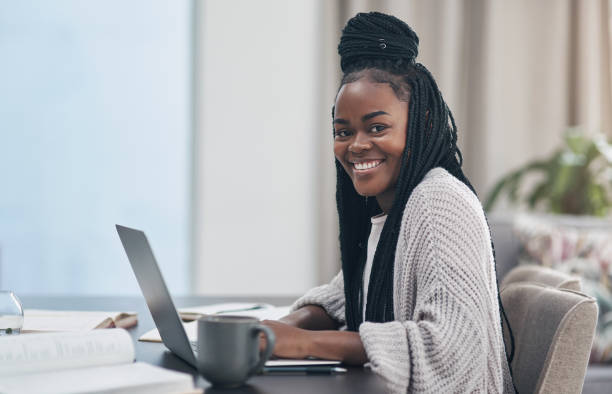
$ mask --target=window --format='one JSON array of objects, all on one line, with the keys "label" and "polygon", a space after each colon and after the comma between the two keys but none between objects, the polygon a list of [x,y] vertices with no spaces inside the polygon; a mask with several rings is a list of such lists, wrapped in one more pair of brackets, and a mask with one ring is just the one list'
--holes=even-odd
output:
[{"label": "window", "polygon": [[0,287],[24,293],[135,294],[139,291],[114,227],[115,222],[144,229],[148,235],[170,289],[177,294],[188,290],[188,257],[191,120],[191,1],[87,1],[69,0],[60,2],[33,1],[0,3],[0,196]]}]

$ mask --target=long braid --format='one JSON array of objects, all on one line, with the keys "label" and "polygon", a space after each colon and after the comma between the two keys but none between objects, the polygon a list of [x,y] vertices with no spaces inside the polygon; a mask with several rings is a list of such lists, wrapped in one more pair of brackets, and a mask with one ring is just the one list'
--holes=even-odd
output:
[{"label": "long braid", "polygon": [[[376,12],[359,14],[350,20],[344,29],[338,49],[344,74],[341,86],[365,77],[377,83],[388,83],[400,100],[409,101],[409,113],[406,134],[406,147],[401,159],[401,167],[395,190],[394,201],[385,223],[375,252],[369,285],[365,320],[375,322],[386,322],[394,320],[393,301],[393,284],[395,253],[404,208],[413,190],[423,179],[428,171],[436,167],[442,167],[462,182],[476,195],[476,191],[462,171],[463,157],[457,145],[457,130],[454,117],[444,101],[432,75],[424,66],[414,61],[418,51],[418,37],[408,25],[394,17]],[[350,178],[340,163],[336,159],[337,177],[337,190],[336,194],[340,225],[340,242],[346,301],[345,307],[347,328],[356,332],[363,320],[363,273],[366,257],[366,247],[371,225],[370,217],[381,211],[376,202],[369,204],[356,192]],[[514,338],[498,292],[500,319],[506,320],[511,340],[512,351],[507,358],[510,365],[514,354]],[[491,238],[491,245],[495,267],[495,249]]]}]

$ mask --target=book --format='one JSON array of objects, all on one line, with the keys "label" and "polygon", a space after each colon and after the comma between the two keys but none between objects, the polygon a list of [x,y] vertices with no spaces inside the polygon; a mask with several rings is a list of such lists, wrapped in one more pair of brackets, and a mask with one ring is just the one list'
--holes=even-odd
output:
[{"label": "book", "polygon": [[39,394],[62,393],[185,393],[202,392],[194,388],[192,376],[188,374],[172,371],[141,362],[134,363],[135,352],[131,336],[123,329],[115,329],[53,333],[39,333],[5,336],[0,337],[0,393],[35,393]]},{"label": "book", "polygon": [[129,328],[135,326],[138,321],[137,313],[131,312],[88,311],[68,311],[52,310],[24,309],[24,322],[21,333],[43,332],[66,331],[76,331],[91,330],[101,328]]}]

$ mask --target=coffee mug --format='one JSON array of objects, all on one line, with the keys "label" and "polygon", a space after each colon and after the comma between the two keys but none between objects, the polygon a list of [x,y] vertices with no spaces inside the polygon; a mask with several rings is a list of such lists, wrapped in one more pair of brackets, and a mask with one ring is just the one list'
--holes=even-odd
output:
[{"label": "coffee mug", "polygon": [[[268,327],[259,324],[259,320],[253,317],[221,315],[212,315],[203,317],[198,320],[198,338],[197,342],[198,354],[197,359],[198,371],[215,387],[227,388],[240,386],[251,376],[261,371],[265,363],[271,355],[274,348],[275,340],[274,332]],[[261,332],[266,336],[266,348],[260,352],[259,348]]]}]

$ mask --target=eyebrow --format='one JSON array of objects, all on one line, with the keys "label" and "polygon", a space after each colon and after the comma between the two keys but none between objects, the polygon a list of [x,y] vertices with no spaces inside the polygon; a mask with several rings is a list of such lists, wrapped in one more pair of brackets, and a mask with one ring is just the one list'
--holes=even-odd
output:
[{"label": "eyebrow", "polygon": [[[376,112],[372,112],[365,115],[361,118],[362,122],[364,122],[375,117],[382,115],[389,115],[387,112],[383,111],[374,111]],[[337,118],[335,119],[334,119],[333,123],[344,124],[349,124],[349,121],[341,118]]]}]

